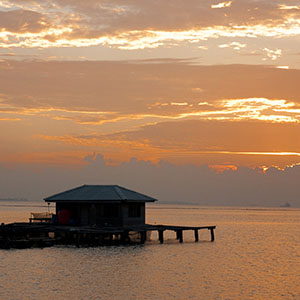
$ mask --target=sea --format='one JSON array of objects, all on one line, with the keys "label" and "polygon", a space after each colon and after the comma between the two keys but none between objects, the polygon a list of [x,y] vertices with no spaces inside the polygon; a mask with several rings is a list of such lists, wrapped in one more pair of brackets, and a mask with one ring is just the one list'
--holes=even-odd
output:
[{"label": "sea", "polygon": [[[0,300],[80,300],[144,300],[198,299],[211,300],[257,300],[300,299],[300,209],[290,208],[232,207],[206,207],[187,205],[174,205],[152,204],[147,207],[147,223],[156,224],[198,226],[216,225],[215,242],[210,242],[210,233],[207,229],[199,231],[199,242],[195,244],[193,232],[184,232],[184,241],[181,245],[175,238],[174,232],[166,232],[164,245],[158,242],[157,233],[153,232],[150,240],[143,245],[127,246],[110,246],[90,248],[82,248],[59,246],[41,249],[0,250]],[[43,203],[26,201],[0,201],[0,223],[28,221],[31,212],[53,211],[53,207],[48,207]]]}]

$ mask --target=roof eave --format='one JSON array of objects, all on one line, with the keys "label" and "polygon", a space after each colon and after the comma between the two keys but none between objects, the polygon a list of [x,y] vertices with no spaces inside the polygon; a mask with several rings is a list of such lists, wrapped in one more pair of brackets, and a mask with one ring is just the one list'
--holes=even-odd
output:
[{"label": "roof eave", "polygon": [[80,203],[113,203],[132,202],[136,202],[143,203],[154,202],[158,201],[157,199],[149,200],[133,200],[129,199],[123,200],[79,200],[61,199],[54,199],[44,198],[43,200],[50,203],[53,202],[65,202],[69,203],[73,202]]}]

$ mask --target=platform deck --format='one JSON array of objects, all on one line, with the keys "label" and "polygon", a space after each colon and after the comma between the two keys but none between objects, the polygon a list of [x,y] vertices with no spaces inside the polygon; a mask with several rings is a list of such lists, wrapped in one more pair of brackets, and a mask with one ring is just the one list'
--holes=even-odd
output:
[{"label": "platform deck", "polygon": [[[209,230],[212,243],[214,240],[214,231],[217,226],[186,226],[164,225],[154,225],[150,224],[121,227],[77,226],[58,225],[46,223],[12,223],[0,226],[0,248],[4,249],[13,248],[44,247],[58,244],[84,246],[97,246],[111,244],[115,244],[146,243],[148,232],[157,231],[160,243],[164,243],[164,231],[174,231],[176,234],[176,238],[181,244],[183,241],[183,231],[194,231],[195,242],[199,241],[198,230]],[[132,241],[132,234],[136,234],[139,238]]]}]

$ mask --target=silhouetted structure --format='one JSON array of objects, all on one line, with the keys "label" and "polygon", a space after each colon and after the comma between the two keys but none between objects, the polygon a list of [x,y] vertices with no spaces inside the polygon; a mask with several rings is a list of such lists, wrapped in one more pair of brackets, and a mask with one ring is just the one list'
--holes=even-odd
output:
[{"label": "silhouetted structure", "polygon": [[141,225],[145,225],[145,203],[157,201],[156,199],[140,193],[115,185],[83,185],[43,199],[47,202],[56,202],[56,212],[58,224],[83,225],[118,226]]},{"label": "silhouetted structure", "polygon": [[50,218],[51,213],[33,213],[29,223],[21,223],[1,224],[0,229],[0,249],[18,248],[41,247],[56,245],[95,246],[125,244],[138,242],[144,244],[149,237],[151,232],[157,231],[159,243],[164,243],[164,231],[172,231],[176,234],[176,238],[181,244],[183,241],[183,231],[194,231],[194,236],[195,242],[199,241],[198,230],[209,230],[212,243],[214,240],[214,230],[217,226],[191,226],[157,225],[145,224],[145,206],[147,202],[153,202],[158,200],[137,192],[115,185],[84,185],[43,199],[48,203],[52,202],[56,204],[56,219]]}]

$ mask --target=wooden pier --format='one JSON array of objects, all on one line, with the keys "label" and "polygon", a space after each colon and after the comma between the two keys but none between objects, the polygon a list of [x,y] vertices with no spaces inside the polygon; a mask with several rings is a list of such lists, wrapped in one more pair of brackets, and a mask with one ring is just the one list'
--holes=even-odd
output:
[{"label": "wooden pier", "polygon": [[161,225],[150,225],[150,224],[121,227],[76,226],[58,225],[43,223],[13,223],[0,226],[0,249],[20,248],[41,247],[47,247],[55,245],[74,245],[80,247],[128,244],[145,243],[150,232],[154,231],[158,232],[158,239],[161,244],[164,243],[164,231],[173,231],[178,242],[183,244],[183,235],[184,231],[194,231],[194,238],[195,242],[199,242],[199,230],[210,230],[210,241],[214,242],[214,230],[217,226],[205,226],[199,227],[183,226]]}]

